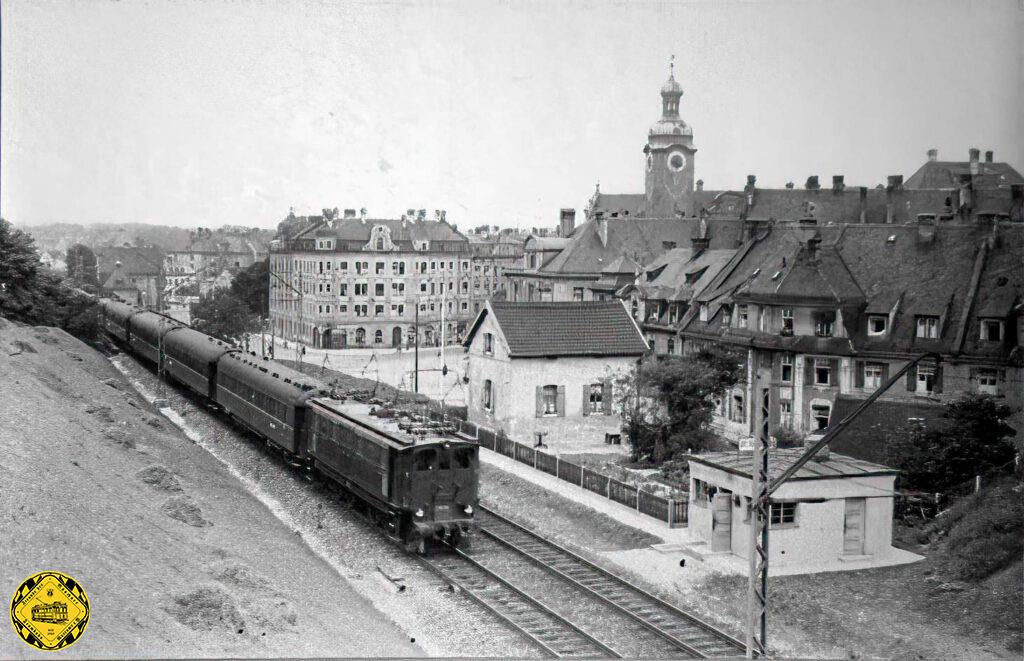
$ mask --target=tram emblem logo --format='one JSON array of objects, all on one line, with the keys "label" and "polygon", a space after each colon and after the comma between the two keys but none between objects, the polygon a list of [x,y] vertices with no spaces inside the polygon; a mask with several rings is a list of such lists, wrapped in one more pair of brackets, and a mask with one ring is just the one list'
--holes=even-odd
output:
[{"label": "tram emblem logo", "polygon": [[71,645],[81,638],[89,622],[90,612],[89,600],[83,587],[69,575],[54,571],[46,571],[31,576],[20,585],[12,597],[10,611],[12,624],[16,632],[27,644],[45,651],[57,650]]}]

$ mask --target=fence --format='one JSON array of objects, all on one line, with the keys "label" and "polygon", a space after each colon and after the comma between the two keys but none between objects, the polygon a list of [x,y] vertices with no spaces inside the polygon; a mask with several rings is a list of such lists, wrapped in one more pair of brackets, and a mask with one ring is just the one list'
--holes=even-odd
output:
[{"label": "fence", "polygon": [[464,420],[455,420],[456,425],[463,434],[476,438],[481,446],[616,502],[634,508],[639,512],[664,522],[671,527],[682,527],[687,525],[687,499],[666,498],[657,494],[646,492],[636,486],[625,483],[560,457],[520,443],[486,428]]}]

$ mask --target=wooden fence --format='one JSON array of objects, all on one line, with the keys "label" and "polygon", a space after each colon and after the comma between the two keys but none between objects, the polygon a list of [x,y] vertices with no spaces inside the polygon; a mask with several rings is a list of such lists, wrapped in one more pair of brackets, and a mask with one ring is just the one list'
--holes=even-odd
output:
[{"label": "wooden fence", "polygon": [[497,434],[492,430],[464,420],[452,420],[464,435],[477,439],[481,446],[609,499],[635,509],[639,512],[664,522],[671,527],[682,527],[687,525],[687,499],[666,498],[654,493],[646,492],[634,485],[625,483],[560,457]]}]

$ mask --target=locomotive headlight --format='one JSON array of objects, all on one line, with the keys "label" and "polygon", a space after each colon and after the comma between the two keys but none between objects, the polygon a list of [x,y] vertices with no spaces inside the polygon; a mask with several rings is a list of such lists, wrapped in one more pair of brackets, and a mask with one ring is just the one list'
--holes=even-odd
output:
[{"label": "locomotive headlight", "polygon": [[424,515],[424,511],[421,509],[417,509],[416,513],[415,511],[415,516],[418,517],[423,517]]},{"label": "locomotive headlight", "polygon": [[472,515],[473,511],[473,510],[472,506],[468,505],[464,508],[464,512],[468,515]]}]

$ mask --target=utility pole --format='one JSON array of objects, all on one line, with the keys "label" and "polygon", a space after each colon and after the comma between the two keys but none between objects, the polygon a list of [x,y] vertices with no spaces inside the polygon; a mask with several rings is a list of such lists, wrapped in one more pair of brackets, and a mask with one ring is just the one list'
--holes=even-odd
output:
[{"label": "utility pole", "polygon": [[[809,461],[841,433],[864,411],[895,384],[913,367],[925,359],[933,359],[938,367],[942,355],[935,353],[920,355],[910,360],[836,425],[830,426],[796,461],[773,480],[768,479],[768,410],[766,398],[759,407],[762,417],[755,448],[752,475],[750,574],[748,578],[748,623],[746,656],[751,659],[756,655],[764,655],[766,650],[767,614],[768,544],[769,536],[768,518],[772,494],[794,475]],[[757,373],[754,369],[752,377],[757,384]]]}]

